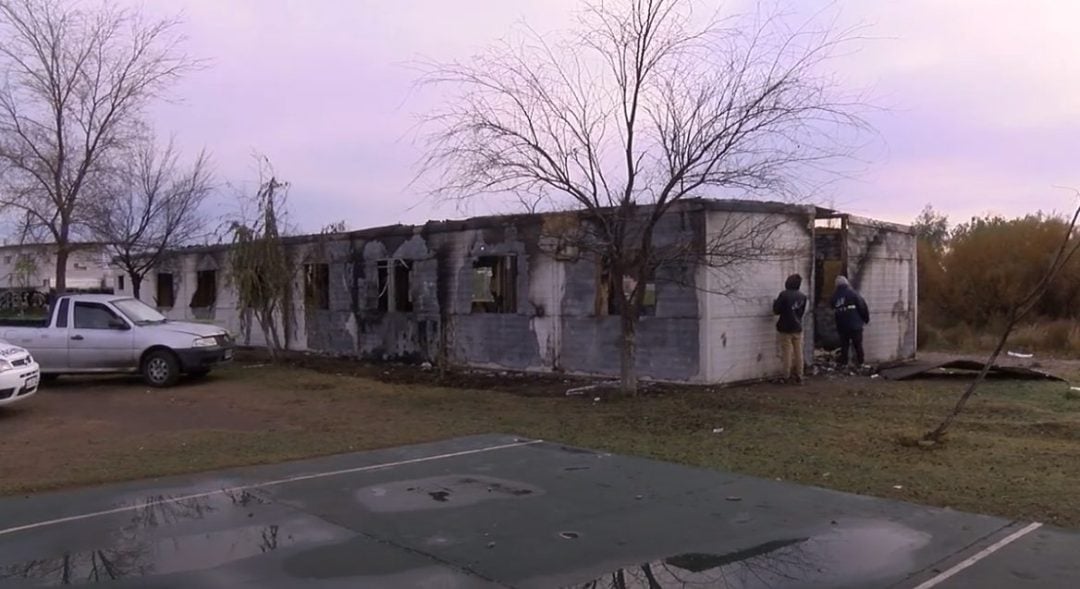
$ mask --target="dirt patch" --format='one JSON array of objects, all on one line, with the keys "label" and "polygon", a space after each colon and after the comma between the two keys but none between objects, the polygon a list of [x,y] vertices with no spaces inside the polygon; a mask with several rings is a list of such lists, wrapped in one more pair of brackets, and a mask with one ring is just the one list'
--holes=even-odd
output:
[{"label": "dirt patch", "polygon": [[[471,369],[456,369],[442,372],[429,365],[390,363],[373,363],[350,358],[332,357],[310,354],[292,354],[286,358],[286,365],[330,375],[364,378],[395,385],[416,385],[480,391],[494,391],[526,397],[565,397],[573,389],[588,388],[569,395],[589,399],[600,397],[607,400],[618,396],[617,382],[607,378],[563,374]],[[640,381],[639,388],[641,397],[650,397],[697,392],[715,391],[725,387]],[[258,350],[244,350],[237,355],[237,366],[260,367],[268,365],[267,355]],[[752,383],[761,390],[780,392],[797,390],[797,388],[773,382]],[[849,377],[837,376],[829,378],[844,379]]]},{"label": "dirt patch", "polygon": [[[455,370],[442,373],[431,367],[390,363],[375,364],[350,359],[334,358],[311,355],[294,355],[287,360],[291,366],[334,375],[366,378],[390,384],[434,386],[476,390],[499,390],[523,396],[564,396],[567,389],[595,382],[589,379],[548,374],[532,374],[504,371]],[[260,352],[247,351],[237,358],[243,364],[261,364],[267,360]]]},{"label": "dirt patch", "polygon": [[[46,384],[33,402],[10,407],[9,412],[24,411],[47,414],[54,423],[93,421],[110,424],[132,433],[160,433],[193,429],[218,429],[236,431],[251,431],[263,426],[257,417],[229,406],[233,395],[243,388],[243,382],[189,381],[171,389],[153,389],[141,384],[137,379],[123,378],[82,378],[70,377]],[[6,432],[17,433],[20,427],[26,427],[27,420],[7,420],[13,427]]]}]

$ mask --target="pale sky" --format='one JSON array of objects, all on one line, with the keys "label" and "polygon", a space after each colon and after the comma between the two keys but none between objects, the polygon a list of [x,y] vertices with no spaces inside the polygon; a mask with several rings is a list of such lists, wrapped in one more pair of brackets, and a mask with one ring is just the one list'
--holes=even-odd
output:
[{"label": "pale sky", "polygon": [[[237,183],[254,180],[253,151],[269,155],[279,175],[291,182],[295,221],[307,232],[340,219],[357,228],[461,216],[453,207],[434,208],[411,184],[422,149],[413,132],[417,116],[439,98],[414,92],[415,71],[409,64],[425,58],[460,59],[509,34],[521,21],[542,32],[568,27],[580,2],[573,0],[163,0],[143,3],[150,13],[182,13],[189,54],[209,60],[209,67],[188,76],[174,88],[178,101],[155,106],[151,114],[160,134],[173,134],[189,154],[204,146],[213,154],[219,178]],[[1075,206],[1073,196],[1055,186],[1080,187],[1080,43],[1076,33],[1080,3],[1062,0],[863,0],[843,3],[809,0],[797,4],[801,10],[812,5],[835,7],[842,23],[864,25],[867,39],[855,53],[838,58],[831,66],[848,85],[869,91],[879,109],[868,116],[879,136],[860,153],[862,174],[833,185],[820,203],[853,213],[907,223],[929,202],[956,221],[987,212],[1016,215],[1037,210],[1062,211]]]}]

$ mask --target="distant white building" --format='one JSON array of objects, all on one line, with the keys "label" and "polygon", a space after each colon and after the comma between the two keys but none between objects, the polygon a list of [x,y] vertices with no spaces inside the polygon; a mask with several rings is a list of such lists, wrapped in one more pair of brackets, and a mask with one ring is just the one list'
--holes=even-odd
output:
[{"label": "distant white building", "polygon": [[[0,289],[10,289],[14,288],[47,291],[55,287],[56,261],[56,244],[17,244],[0,246]],[[77,244],[68,259],[66,288],[73,290],[114,290],[113,272],[110,267],[110,257],[107,247],[99,244]]]}]

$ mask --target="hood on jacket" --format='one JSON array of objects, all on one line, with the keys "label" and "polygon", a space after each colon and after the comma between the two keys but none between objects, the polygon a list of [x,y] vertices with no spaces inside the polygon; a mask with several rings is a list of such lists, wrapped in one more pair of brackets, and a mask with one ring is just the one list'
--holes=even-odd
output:
[{"label": "hood on jacket", "polygon": [[836,277],[835,283],[835,287],[838,289],[844,287],[850,288],[850,283],[848,279],[844,276],[841,275]]},{"label": "hood on jacket", "polygon": [[790,290],[799,290],[801,287],[802,279],[801,275],[797,274],[793,274],[788,277],[785,282],[785,289]]}]

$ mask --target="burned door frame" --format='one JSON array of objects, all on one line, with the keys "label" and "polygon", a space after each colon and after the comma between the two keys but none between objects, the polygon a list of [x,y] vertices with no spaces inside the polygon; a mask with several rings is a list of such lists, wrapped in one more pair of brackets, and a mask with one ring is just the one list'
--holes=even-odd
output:
[{"label": "burned door frame", "polygon": [[[834,350],[839,347],[839,337],[836,330],[835,318],[829,303],[836,286],[832,284],[836,276],[849,276],[849,251],[848,242],[850,225],[848,215],[819,210],[813,222],[814,276],[812,303],[812,310],[814,322],[814,349]],[[828,262],[839,262],[829,269]]]}]

